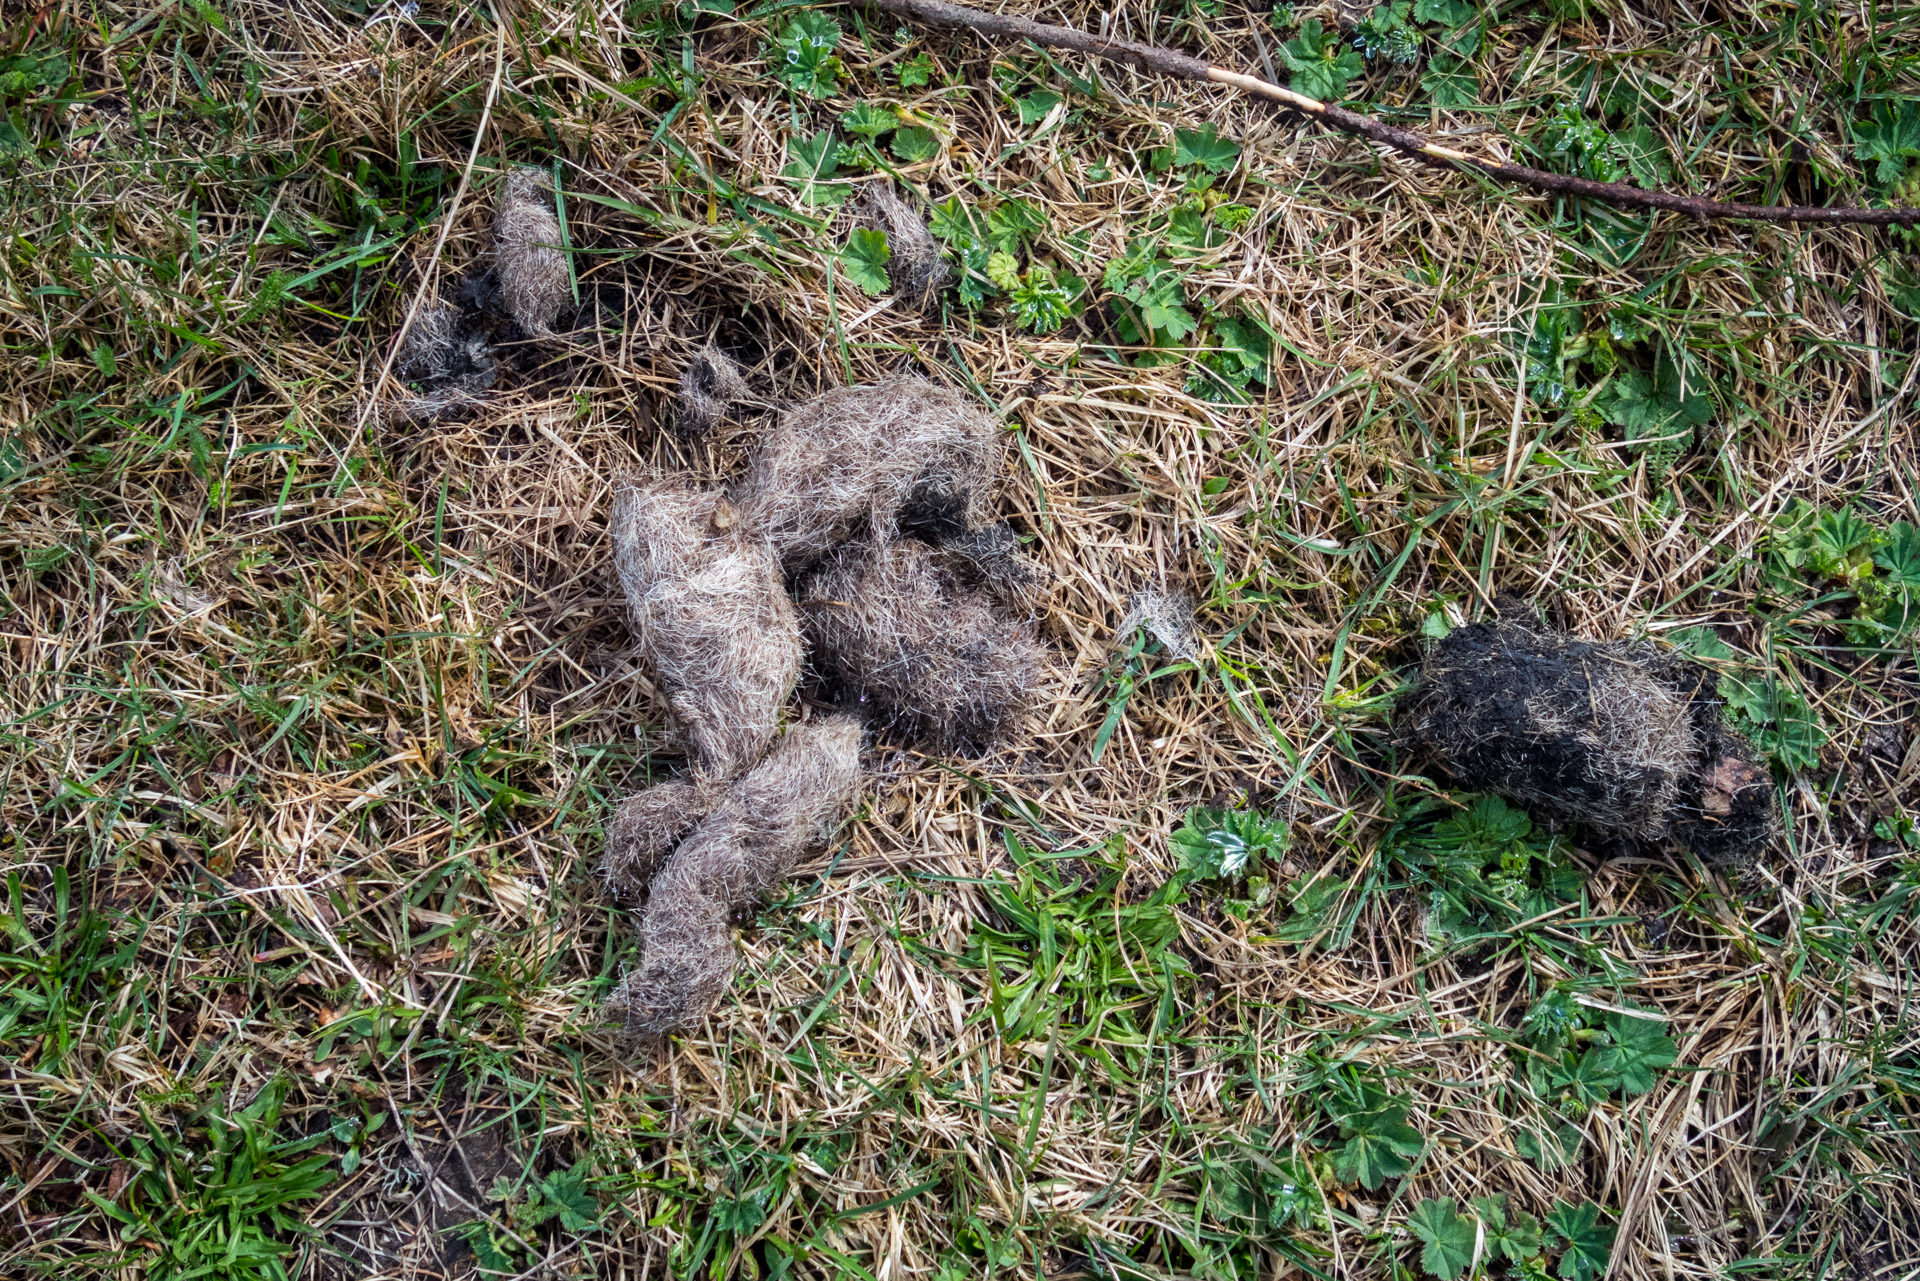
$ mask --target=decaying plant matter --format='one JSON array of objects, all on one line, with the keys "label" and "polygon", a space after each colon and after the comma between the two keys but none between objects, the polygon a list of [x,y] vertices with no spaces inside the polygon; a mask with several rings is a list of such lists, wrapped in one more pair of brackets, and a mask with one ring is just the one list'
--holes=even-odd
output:
[{"label": "decaying plant matter", "polygon": [[952,276],[944,256],[925,219],[887,183],[874,183],[863,189],[858,208],[858,224],[885,232],[890,253],[886,268],[895,292],[917,306],[929,307]]},{"label": "decaying plant matter", "polygon": [[853,803],[858,791],[861,726],[854,717],[836,716],[791,727],[762,761],[734,782],[717,808],[683,842],[655,878],[642,920],[642,963],[610,996],[609,1006],[641,1038],[656,1038],[696,1023],[718,1001],[737,962],[729,921],[734,911],[759,899],[782,880],[798,857],[821,840]]},{"label": "decaying plant matter", "polygon": [[573,295],[567,259],[559,247],[562,240],[555,204],[547,179],[535,169],[515,168],[506,175],[496,210],[494,229],[497,277],[503,303],[524,332],[532,338],[551,335],[552,325]]},{"label": "decaying plant matter", "polygon": [[1496,793],[1539,814],[1586,825],[1598,832],[1648,841],[1676,839],[1715,864],[1748,864],[1763,850],[1774,832],[1771,780],[1750,745],[1724,725],[1711,674],[1685,657],[1642,643],[1580,641],[1507,618],[1456,629],[1429,650],[1417,686],[1400,708],[1401,733],[1467,788]]},{"label": "decaying plant matter", "polygon": [[709,345],[697,353],[688,363],[679,380],[675,404],[675,433],[683,440],[694,440],[708,435],[726,415],[730,407],[748,394],[746,381],[736,363],[716,347]]},{"label": "decaying plant matter", "polygon": [[827,696],[843,707],[857,708],[885,733],[906,742],[959,753],[978,753],[1006,740],[1026,720],[1045,675],[1048,659],[1030,624],[1004,619],[987,596],[968,590],[941,551],[911,538],[887,543],[855,542],[833,555],[807,582],[802,593],[802,612],[812,666]]},{"label": "decaying plant matter", "polygon": [[801,658],[799,625],[771,547],[747,528],[731,503],[717,491],[699,491],[666,478],[628,480],[617,487],[610,531],[616,565],[644,656],[664,691],[674,721],[687,736],[697,768],[727,778],[756,761],[776,730],[780,713],[797,679]]},{"label": "decaying plant matter", "polygon": [[770,538],[789,574],[802,571],[856,535],[884,545],[895,537],[911,500],[944,502],[959,530],[986,525],[1005,443],[994,421],[969,397],[921,378],[901,376],[871,386],[833,390],[787,411],[767,436],[733,491],[744,518]]}]

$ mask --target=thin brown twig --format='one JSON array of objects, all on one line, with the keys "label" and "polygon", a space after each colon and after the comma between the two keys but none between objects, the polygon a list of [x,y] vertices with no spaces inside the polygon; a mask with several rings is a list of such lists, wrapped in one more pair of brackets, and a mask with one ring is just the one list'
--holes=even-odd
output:
[{"label": "thin brown twig", "polygon": [[1102,37],[1074,28],[1037,22],[1020,16],[990,13],[944,0],[864,0],[871,7],[930,25],[969,28],[984,35],[1021,38],[1046,47],[1078,52],[1186,80],[1224,84],[1317,119],[1339,131],[1371,140],[1435,167],[1472,172],[1545,191],[1608,202],[1623,207],[1668,210],[1701,220],[1735,218],[1787,223],[1863,224],[1867,225],[1920,224],[1920,209],[1758,205],[1724,202],[1571,176],[1480,158],[1432,142],[1421,135],[1173,50],[1129,40]]}]

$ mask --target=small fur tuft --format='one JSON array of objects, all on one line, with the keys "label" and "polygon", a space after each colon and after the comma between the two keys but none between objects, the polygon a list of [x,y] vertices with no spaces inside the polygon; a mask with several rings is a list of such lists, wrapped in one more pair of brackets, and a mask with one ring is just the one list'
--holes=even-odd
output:
[{"label": "small fur tuft", "polygon": [[1198,665],[1200,656],[1194,642],[1194,625],[1195,601],[1185,593],[1148,587],[1130,597],[1128,610],[1117,632],[1123,641],[1138,627],[1144,627],[1151,636],[1159,642],[1170,656]]},{"label": "small fur tuft", "polygon": [[716,491],[697,491],[667,479],[628,480],[617,487],[610,531],[618,574],[628,599],[639,642],[665,693],[674,720],[688,738],[697,767],[725,779],[757,760],[776,731],[780,712],[798,677],[801,653],[800,628],[771,547],[748,533],[733,506]]},{"label": "small fur tuft", "polygon": [[788,410],[763,442],[732,492],[746,519],[772,541],[786,570],[796,576],[850,539],[860,536],[879,543],[891,542],[899,530],[903,508],[916,496],[939,495],[953,508],[951,520],[964,530],[985,524],[1006,444],[995,422],[968,397],[918,377],[902,377],[872,386],[832,391]]},{"label": "small fur tuft", "polygon": [[675,434],[683,440],[692,441],[708,435],[726,415],[730,407],[747,396],[748,386],[736,363],[716,347],[707,346],[690,360],[679,381],[675,405]]},{"label": "small fur tuft", "polygon": [[718,1002],[737,963],[730,922],[734,912],[757,901],[782,881],[798,857],[822,840],[858,797],[860,728],[855,718],[840,716],[791,727],[762,761],[733,784],[717,808],[693,831],[654,879],[642,921],[641,967],[626,977],[607,1002],[635,1036],[651,1040],[697,1023]]},{"label": "small fur tuft", "polygon": [[497,207],[494,228],[497,276],[501,298],[509,313],[529,337],[551,336],[553,324],[573,295],[567,260],[560,248],[561,232],[548,180],[536,170],[515,167],[505,178]]},{"label": "small fur tuft", "polygon": [[919,308],[930,308],[951,277],[951,272],[925,219],[886,182],[867,185],[859,199],[858,225],[886,233],[889,251],[887,270],[894,292]]},{"label": "small fur tuft", "polygon": [[1687,659],[1644,643],[1594,643],[1577,640],[1509,619],[1460,627],[1430,648],[1418,685],[1399,710],[1400,733],[1467,787],[1500,795],[1541,815],[1585,825],[1601,834],[1650,841],[1677,839],[1714,864],[1736,866],[1751,863],[1773,837],[1774,817],[1771,783],[1749,744],[1725,726],[1709,672]]},{"label": "small fur tuft", "polygon": [[830,558],[802,589],[802,610],[812,666],[827,696],[843,707],[857,708],[887,734],[938,750],[977,755],[1005,741],[1026,721],[1047,668],[1047,654],[1030,625],[1001,618],[987,596],[968,590],[938,549],[906,539],[883,545],[854,543]]},{"label": "small fur tuft", "polygon": [[496,379],[496,364],[485,336],[475,330],[458,307],[439,299],[423,306],[415,316],[393,366],[397,377],[412,388],[400,401],[401,412],[417,421],[437,419],[454,411],[482,403]]}]

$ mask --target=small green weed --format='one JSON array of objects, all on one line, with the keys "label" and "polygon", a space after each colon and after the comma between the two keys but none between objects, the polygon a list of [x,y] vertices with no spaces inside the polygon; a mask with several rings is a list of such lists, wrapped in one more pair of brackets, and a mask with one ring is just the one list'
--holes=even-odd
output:
[{"label": "small green weed", "polygon": [[[489,1200],[503,1207],[493,1218],[471,1220],[459,1225],[453,1232],[471,1248],[482,1272],[516,1274],[524,1271],[541,1257],[534,1231],[553,1221],[569,1237],[599,1228],[602,1208],[589,1183],[584,1165],[554,1170],[538,1181],[516,1180],[503,1176],[489,1191]],[[716,1217],[723,1212],[716,1206]]]},{"label": "small green weed", "polygon": [[1614,131],[1573,106],[1562,106],[1542,127],[1534,146],[1543,160],[1562,171],[1604,182],[1622,182],[1630,177],[1642,187],[1662,186],[1672,175],[1664,142],[1645,124]]},{"label": "small green weed", "polygon": [[[1169,840],[1179,867],[1177,877],[1186,885],[1221,881],[1243,890],[1224,901],[1223,910],[1244,920],[1252,909],[1267,905],[1275,895],[1272,875],[1289,846],[1290,836],[1285,823],[1255,812],[1194,807]],[[1324,884],[1316,894],[1304,883],[1295,885],[1286,900],[1294,907],[1294,917],[1281,932],[1286,941],[1301,941],[1318,931],[1327,903],[1345,885],[1322,877]]]},{"label": "small green weed", "polygon": [[1290,86],[1296,92],[1325,102],[1335,102],[1343,98],[1350,83],[1365,73],[1365,59],[1361,52],[1342,41],[1337,30],[1326,29],[1318,19],[1310,19],[1302,24],[1297,34],[1282,46],[1281,55],[1292,74]]},{"label": "small green weed", "polygon": [[1183,824],[1170,838],[1182,875],[1189,880],[1240,880],[1258,877],[1267,861],[1276,860],[1288,849],[1289,839],[1285,825],[1253,812],[1196,807],[1189,811]]},{"label": "small green weed", "polygon": [[[1426,1149],[1426,1140],[1407,1119],[1411,1098],[1394,1094],[1368,1069],[1346,1063],[1321,1063],[1299,1083],[1313,1103],[1301,1126],[1292,1135],[1255,1126],[1246,1136],[1213,1145],[1202,1158],[1203,1204],[1206,1216],[1224,1228],[1240,1231],[1268,1245],[1283,1244],[1294,1231],[1322,1229],[1328,1224],[1327,1186],[1340,1185],[1374,1192],[1410,1174]],[[1293,1153],[1286,1152],[1289,1142],[1299,1145]]]},{"label": "small green weed", "polygon": [[1531,1214],[1510,1208],[1505,1195],[1477,1197],[1462,1211],[1452,1197],[1423,1200],[1408,1215],[1407,1228],[1421,1245],[1420,1262],[1423,1271],[1441,1281],[1456,1281],[1476,1266],[1504,1262],[1519,1276],[1540,1278],[1549,1275],[1550,1254],[1559,1254],[1558,1275],[1568,1281],[1591,1281],[1604,1273],[1611,1256],[1616,1227],[1602,1222],[1602,1211],[1591,1203],[1556,1202],[1543,1224]]},{"label": "small green weed", "polygon": [[1535,1003],[1523,1020],[1522,1033],[1532,1052],[1522,1056],[1526,1078],[1538,1097],[1556,1104],[1562,1111],[1576,1118],[1615,1095],[1635,1096],[1653,1090],[1660,1071],[1674,1064],[1678,1052],[1657,1013],[1593,1009],[1566,990],[1557,988]]},{"label": "small green weed", "polygon": [[[1468,60],[1480,49],[1487,24],[1473,0],[1387,0],[1355,24],[1350,40],[1315,18],[1302,23],[1280,51],[1290,75],[1290,88],[1307,96],[1334,103],[1348,97],[1353,83],[1366,75],[1369,62],[1381,62],[1396,68],[1413,68],[1428,60],[1420,86],[1434,106],[1446,108],[1472,104],[1479,95],[1479,79]],[[1273,13],[1274,26],[1293,27],[1295,6],[1278,6]]]},{"label": "small green weed", "polygon": [[1854,124],[1852,130],[1856,157],[1864,164],[1873,163],[1873,180],[1890,187],[1909,180],[1908,161],[1920,160],[1920,100],[1906,98],[1876,102],[1867,121]]},{"label": "small green weed", "polygon": [[886,232],[876,229],[858,228],[850,232],[847,244],[839,256],[842,268],[853,283],[869,295],[885,294],[892,286],[886,267],[892,256]]},{"label": "small green weed", "polygon": [[[1102,282],[1116,298],[1116,329],[1122,342],[1152,348],[1172,347],[1193,333],[1199,324],[1186,305],[1184,282],[1188,274],[1158,254],[1154,241],[1139,238],[1130,244],[1126,254],[1107,263]],[[1164,363],[1165,357],[1148,351],[1136,363]]]},{"label": "small green weed", "polygon": [[[1047,228],[1045,213],[1035,204],[1018,198],[1003,199],[984,211],[956,196],[933,206],[928,226],[944,246],[959,275],[958,297],[968,308],[977,308],[990,299],[1004,297],[1007,318],[1032,333],[1055,333],[1080,310],[1087,285],[1079,276],[1033,259],[1033,244]],[[1023,253],[1030,261],[1024,273],[1019,264]]]},{"label": "small green weed", "polygon": [[801,199],[811,206],[838,207],[852,192],[846,181],[832,182],[840,170],[842,149],[832,128],[828,126],[803,140],[796,137],[789,145],[789,160],[780,175],[798,188]]},{"label": "small green weed", "polygon": [[1920,627],[1920,528],[1905,521],[1879,527],[1848,507],[1825,511],[1797,498],[1775,520],[1767,542],[1764,576],[1770,590],[1788,601],[1804,601],[1808,589],[1825,589],[1855,598],[1855,609],[1846,629],[1850,643],[1862,648],[1880,649],[1903,640]]},{"label": "small green weed", "polygon": [[811,98],[831,97],[838,89],[838,77],[845,68],[835,52],[842,34],[839,24],[827,15],[808,10],[797,13],[781,31],[768,56],[774,75],[789,87]]},{"label": "small green weed", "polygon": [[1582,879],[1559,838],[1538,834],[1529,815],[1490,795],[1448,801],[1424,796],[1410,805],[1383,843],[1412,886],[1425,894],[1429,938],[1437,943],[1466,942],[1485,935],[1498,934],[1579,899]]}]

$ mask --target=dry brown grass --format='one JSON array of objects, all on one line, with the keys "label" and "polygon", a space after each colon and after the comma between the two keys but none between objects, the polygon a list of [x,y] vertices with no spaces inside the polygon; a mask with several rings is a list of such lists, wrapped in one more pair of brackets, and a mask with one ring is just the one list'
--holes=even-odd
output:
[{"label": "dry brown grass", "polygon": [[[842,98],[811,103],[769,80],[763,50],[787,12],[749,21],[618,6],[522,0],[485,11],[222,0],[210,8],[58,0],[0,13],[12,34],[72,48],[85,104],[16,114],[39,150],[8,173],[0,281],[5,919],[0,1007],[0,1274],[175,1276],[163,1247],[218,1219],[199,1194],[222,1121],[284,1074],[283,1140],[311,1136],[335,1180],[290,1207],[293,1275],[431,1277],[472,1268],[474,1241],[526,1275],[1133,1276],[1418,1275],[1407,1212],[1423,1199],[1505,1194],[1518,1210],[1592,1201],[1619,1222],[1611,1275],[1636,1280],[1749,1273],[1905,1277],[1920,1254],[1912,855],[1873,824],[1920,810],[1914,645],[1864,660],[1843,643],[1844,600],[1780,605],[1759,575],[1769,522],[1793,499],[1916,521],[1915,328],[1884,297],[1879,233],[1659,223],[1624,267],[1549,203],[1405,165],[1227,96],[1101,67],[1094,101],[1033,54],[939,33],[903,47],[844,9]],[[650,1059],[631,1058],[600,1013],[633,935],[593,877],[614,800],[682,769],[667,709],[626,623],[607,533],[616,476],[652,467],[718,485],[787,403],[912,372],[971,394],[1002,417],[1011,444],[1000,508],[1053,580],[1039,625],[1064,682],[1024,743],[980,763],[885,752],[844,835],[743,931],[741,964],[714,1014]],[[1813,766],[1779,775],[1782,846],[1746,881],[1656,848],[1578,850],[1579,908],[1475,947],[1442,941],[1386,834],[1431,785],[1391,753],[1386,711],[1423,619],[1479,616],[1498,590],[1540,600],[1575,635],[1664,637],[1702,623],[1808,702],[1827,738]],[[1480,60],[1487,109],[1422,117],[1440,138],[1503,152],[1599,67],[1662,89],[1661,131],[1706,189],[1739,197],[1854,181],[1842,66],[1913,80],[1914,21],[1846,4],[1794,28],[1789,5],[1696,8],[1610,2],[1579,23],[1511,9]],[[903,193],[1033,202],[1048,222],[1026,253],[1096,282],[1086,315],[1050,337],[852,287],[828,219],[780,170],[857,99],[896,102],[936,130],[937,157],[894,167]],[[485,400],[423,423],[377,412],[375,383],[407,311],[485,270],[500,175],[559,155],[580,305],[547,340],[503,343]],[[1149,156],[1203,120],[1244,149],[1224,188],[1251,215],[1211,249],[1171,248],[1190,307],[1245,308],[1278,335],[1270,379],[1238,406],[1189,391],[1190,359],[1144,367],[1116,336],[1100,270],[1185,198]],[[1604,427],[1523,396],[1517,347],[1550,309],[1549,276],[1589,307],[1638,295],[1710,376],[1715,422],[1670,468]],[[1558,1111],[1527,1084],[1521,1019],[1558,982],[1598,1005],[1658,1011],[1680,1056],[1649,1091]],[[1292,821],[1265,905],[1195,887],[1152,943],[1172,832],[1194,804],[1251,805]],[[1424,1148],[1410,1176],[1369,1190],[1337,1176],[1328,1100],[1357,1074],[1404,1097]],[[1046,4],[1035,15],[1172,43],[1231,66],[1278,56],[1269,18],[1228,2],[1217,17]],[[669,429],[681,371],[711,342],[740,362],[750,394],[708,438],[681,444]],[[1259,1165],[1296,1156],[1327,1202],[1308,1225],[1234,1219],[1225,1172]],[[1116,632],[1141,589],[1195,587],[1193,662]],[[1290,890],[1320,871],[1345,882],[1315,942],[1288,932]],[[1066,98],[1031,127],[990,84],[999,64]],[[1555,1122],[1580,1134],[1568,1164],[1522,1159],[1525,1132]],[[594,1227],[541,1209],[572,1170]],[[897,67],[925,51],[933,84],[901,90]],[[1365,95],[1403,102],[1413,82],[1380,76]]]}]

